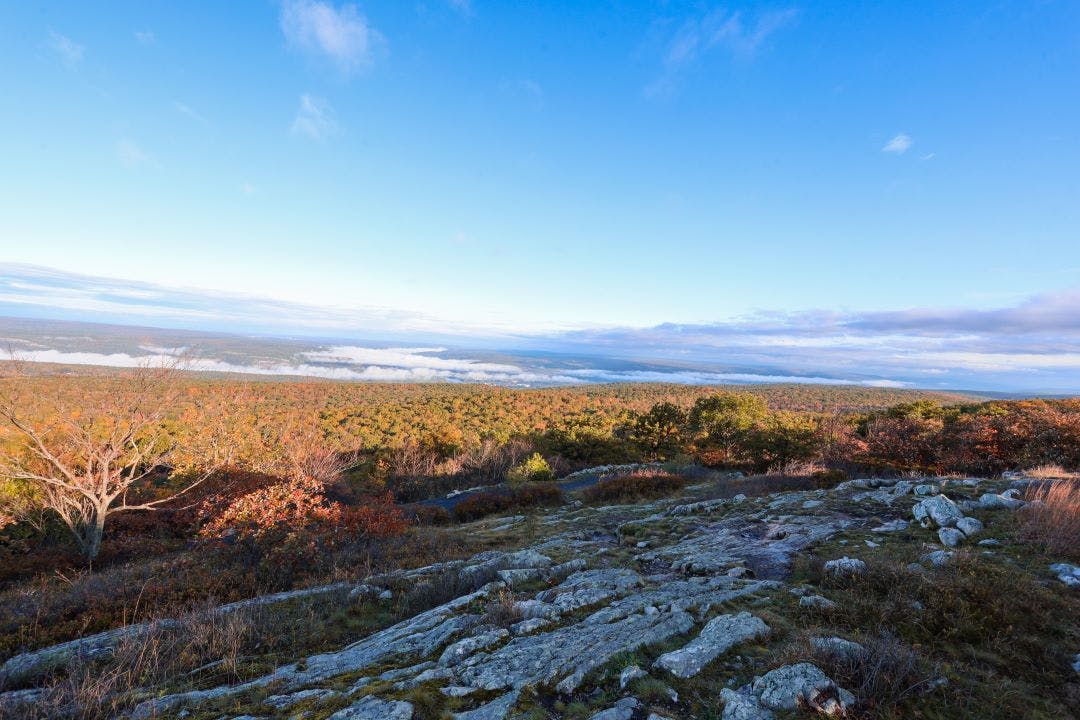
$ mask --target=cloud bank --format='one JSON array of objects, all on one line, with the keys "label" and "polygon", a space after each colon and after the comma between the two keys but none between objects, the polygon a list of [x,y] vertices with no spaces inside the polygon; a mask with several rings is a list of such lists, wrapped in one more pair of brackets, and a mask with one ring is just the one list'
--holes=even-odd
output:
[{"label": "cloud bank", "polygon": [[[374,307],[321,307],[262,298],[71,274],[34,266],[0,264],[0,315],[312,338],[269,364],[223,355],[205,357],[213,370],[306,375],[343,379],[438,380],[533,384],[573,382],[656,381],[707,383],[775,381],[794,382],[849,382],[870,385],[1080,393],[1080,289],[1038,295],[1009,306],[993,308],[910,308],[880,311],[834,311],[768,312],[705,325],[668,323],[650,327],[607,327],[543,333],[457,325],[433,316]],[[47,344],[22,347],[42,361],[123,365],[145,360],[145,351],[122,348],[129,359],[94,349],[95,359],[70,354],[87,350]]]}]

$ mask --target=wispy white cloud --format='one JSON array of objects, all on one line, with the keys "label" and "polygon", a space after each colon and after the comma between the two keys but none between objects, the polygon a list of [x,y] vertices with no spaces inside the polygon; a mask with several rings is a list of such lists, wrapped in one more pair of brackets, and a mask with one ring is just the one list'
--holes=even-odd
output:
[{"label": "wispy white cloud", "polygon": [[119,161],[124,165],[130,168],[134,168],[150,164],[152,160],[151,156],[139,145],[134,141],[129,138],[122,138],[116,142],[115,151]]},{"label": "wispy white cloud", "polygon": [[244,195],[249,197],[255,195],[258,189],[251,183],[246,181],[240,184],[240,192]]},{"label": "wispy white cloud", "polygon": [[504,81],[499,85],[502,92],[509,97],[519,100],[533,109],[538,110],[544,106],[545,94],[541,85],[532,79],[524,78],[518,80]]},{"label": "wispy white cloud", "polygon": [[338,129],[335,113],[332,108],[326,100],[306,94],[300,97],[300,106],[291,126],[291,133],[299,135],[303,135],[317,141],[322,141],[336,134]]},{"label": "wispy white cloud", "polygon": [[203,125],[209,125],[208,120],[190,106],[185,103],[174,100],[173,105],[176,111]]},{"label": "wispy white cloud", "polygon": [[84,55],[85,47],[66,36],[54,31],[50,31],[47,46],[64,64],[73,67],[80,63]]},{"label": "wispy white cloud", "polygon": [[348,4],[336,9],[331,3],[314,0],[285,0],[282,5],[280,23],[288,45],[295,49],[330,60],[343,72],[348,73],[371,66],[376,54],[385,46],[385,38],[371,26],[355,5]]},{"label": "wispy white cloud", "polygon": [[156,43],[156,36],[154,32],[150,30],[138,30],[133,33],[135,39],[140,45],[147,46],[152,45]]},{"label": "wispy white cloud", "polygon": [[472,15],[473,9],[472,0],[446,0],[449,6],[456,11],[465,15]]},{"label": "wispy white cloud", "polygon": [[662,73],[643,88],[643,94],[650,99],[659,99],[670,96],[677,90],[679,78],[686,70],[712,51],[723,50],[732,56],[747,59],[756,54],[773,34],[797,20],[798,12],[793,9],[765,11],[749,16],[741,12],[722,9],[714,9],[685,20],[671,33],[667,35],[662,50]]},{"label": "wispy white cloud", "polygon": [[882,152],[890,153],[899,155],[905,153],[913,146],[914,142],[910,136],[904,133],[899,133],[890,139],[882,148]]}]

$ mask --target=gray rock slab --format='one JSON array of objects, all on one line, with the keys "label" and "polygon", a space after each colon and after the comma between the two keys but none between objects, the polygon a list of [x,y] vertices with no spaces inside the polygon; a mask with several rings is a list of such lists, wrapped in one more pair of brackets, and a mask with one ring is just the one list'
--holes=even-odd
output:
[{"label": "gray rock slab", "polygon": [[653,666],[664,669],[677,677],[685,679],[696,675],[709,663],[736,645],[751,639],[762,637],[769,632],[769,627],[760,619],[745,611],[735,615],[721,615],[708,622],[695,639],[680,649],[661,655]]}]

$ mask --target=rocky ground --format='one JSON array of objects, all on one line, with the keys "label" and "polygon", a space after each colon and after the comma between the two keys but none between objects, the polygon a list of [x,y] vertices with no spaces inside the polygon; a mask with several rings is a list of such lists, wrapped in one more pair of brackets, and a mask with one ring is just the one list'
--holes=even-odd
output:
[{"label": "rocky ground", "polygon": [[[484,520],[461,529],[502,548],[459,561],[367,579],[363,584],[304,591],[335,593],[349,612],[371,612],[400,594],[426,588],[453,597],[333,651],[282,663],[242,682],[214,686],[198,676],[150,690],[132,702],[129,718],[372,720],[452,717],[461,720],[568,718],[603,720],[706,718],[741,720],[810,716],[969,718],[1068,718],[1080,711],[1080,569],[1018,541],[1016,518],[1024,477],[996,479],[858,479],[827,489],[748,497],[711,481],[692,486],[680,496],[646,504],[591,507],[577,503],[543,514]],[[14,690],[0,696],[0,715],[34,704],[37,690],[26,679],[79,653],[108,653],[117,633],[11,659],[0,671]],[[296,594],[271,602],[296,602]]]}]

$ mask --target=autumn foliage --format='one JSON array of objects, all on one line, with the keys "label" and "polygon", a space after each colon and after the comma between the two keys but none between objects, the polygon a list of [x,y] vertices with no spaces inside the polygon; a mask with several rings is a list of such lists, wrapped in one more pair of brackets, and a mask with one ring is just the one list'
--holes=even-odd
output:
[{"label": "autumn foliage", "polygon": [[324,482],[308,477],[284,481],[243,495],[230,502],[222,509],[211,515],[213,504],[209,503],[205,511],[207,520],[200,533],[204,538],[234,538],[265,540],[298,533],[316,535],[361,535],[367,537],[390,537],[404,532],[406,521],[389,493],[383,493],[358,506],[348,506],[329,498]]}]

